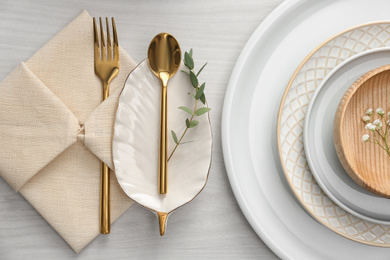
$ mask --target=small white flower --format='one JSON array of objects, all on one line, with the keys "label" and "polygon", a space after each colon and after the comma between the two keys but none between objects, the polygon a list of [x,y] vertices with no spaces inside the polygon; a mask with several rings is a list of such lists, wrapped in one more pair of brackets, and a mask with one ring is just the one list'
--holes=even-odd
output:
[{"label": "small white flower", "polygon": [[378,108],[376,111],[376,113],[382,116],[383,114],[384,116],[384,110],[382,108]]},{"label": "small white flower", "polygon": [[374,120],[372,124],[377,126],[381,126],[382,125],[382,121],[379,119],[375,119],[377,120]]},{"label": "small white flower", "polygon": [[369,130],[370,130],[374,132],[376,130],[377,126],[376,126],[372,124],[371,126],[370,124]]},{"label": "small white flower", "polygon": [[376,126],[374,124],[370,123],[368,123],[365,127],[365,129],[369,130],[374,131],[376,130]]},{"label": "small white flower", "polygon": [[390,119],[385,122],[387,123],[385,124],[390,125]]},{"label": "small white flower", "polygon": [[373,112],[373,110],[374,109],[370,108],[366,110],[366,115],[367,115],[371,116]]},{"label": "small white flower", "polygon": [[362,140],[362,142],[368,142],[369,140],[369,136],[370,135],[367,134],[363,135]]},{"label": "small white flower", "polygon": [[390,112],[388,112],[387,114],[387,118],[388,116],[390,119]]},{"label": "small white flower", "polygon": [[363,122],[366,123],[371,120],[371,117],[366,115],[367,116],[363,116],[362,119]]}]

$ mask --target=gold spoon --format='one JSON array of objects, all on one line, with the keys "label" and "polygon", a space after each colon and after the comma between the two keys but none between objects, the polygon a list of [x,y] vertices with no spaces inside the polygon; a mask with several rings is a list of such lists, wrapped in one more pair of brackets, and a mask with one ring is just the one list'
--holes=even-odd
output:
[{"label": "gold spoon", "polygon": [[148,64],[153,73],[161,80],[162,86],[161,99],[160,132],[159,159],[159,179],[158,190],[159,194],[167,194],[167,89],[168,81],[177,71],[181,62],[181,52],[180,47],[176,39],[171,35],[167,33],[160,33],[154,37],[149,46],[148,51]]}]

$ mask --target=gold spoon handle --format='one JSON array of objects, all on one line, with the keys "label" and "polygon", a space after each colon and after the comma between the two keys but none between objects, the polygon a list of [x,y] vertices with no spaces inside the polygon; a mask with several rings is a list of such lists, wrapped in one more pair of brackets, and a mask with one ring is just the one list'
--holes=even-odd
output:
[{"label": "gold spoon handle", "polygon": [[161,102],[161,107],[160,112],[161,110],[160,121],[160,135],[159,158],[159,177],[158,186],[159,184],[158,190],[159,194],[167,194],[167,88],[168,78],[164,79],[164,76],[161,81],[162,81]]}]

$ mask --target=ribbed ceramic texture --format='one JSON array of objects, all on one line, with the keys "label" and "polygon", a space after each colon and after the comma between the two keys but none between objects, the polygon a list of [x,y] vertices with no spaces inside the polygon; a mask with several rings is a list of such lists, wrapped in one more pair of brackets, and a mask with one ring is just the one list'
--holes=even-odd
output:
[{"label": "ribbed ceramic texture", "polygon": [[279,153],[286,176],[291,188],[301,203],[312,215],[316,219],[330,229],[350,239],[367,244],[386,247],[390,247],[390,226],[377,224],[362,220],[346,212],[329,199],[316,182],[311,173],[306,160],[302,134],[305,116],[311,97],[325,76],[342,61],[356,54],[366,50],[390,45],[390,25],[386,23],[377,23],[352,29],[329,40],[313,53],[311,53],[291,80],[286,90],[285,96],[281,104],[278,126]]},{"label": "ribbed ceramic texture", "polygon": [[[158,161],[160,122],[160,107],[161,83],[150,70],[147,61],[146,59],[129,75],[119,99],[113,138],[113,158],[117,180],[127,195],[138,203],[155,212],[169,213],[193,199],[203,188],[207,180],[211,162],[212,134],[208,113],[194,118],[200,122],[196,127],[188,130],[183,141],[188,142],[179,146],[168,163],[168,187],[167,194],[163,195],[158,194]],[[194,89],[190,83],[189,76],[179,70],[168,82],[168,156],[176,146],[171,136],[171,130],[174,130],[179,138],[185,129],[185,119],[190,115],[178,108],[179,106],[194,107],[195,99],[187,93],[194,93]],[[180,70],[187,70],[183,64]],[[198,104],[204,106],[199,100]]]}]

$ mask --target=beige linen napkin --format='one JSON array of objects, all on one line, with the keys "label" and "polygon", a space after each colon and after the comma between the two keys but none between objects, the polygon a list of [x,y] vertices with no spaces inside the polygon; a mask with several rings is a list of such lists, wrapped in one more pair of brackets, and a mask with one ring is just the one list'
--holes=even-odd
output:
[{"label": "beige linen napkin", "polygon": [[[102,103],[102,83],[94,72],[93,37],[92,18],[85,10],[26,62],[19,65],[0,85],[1,92],[0,99],[0,175],[17,191],[21,193],[76,252],[80,251],[99,234],[100,173],[101,159],[113,170],[111,146],[112,131],[117,102],[121,89],[128,74],[136,65],[128,54],[120,49],[120,73],[111,83],[110,97]],[[111,217],[113,222],[134,203],[125,195],[116,181],[115,174],[111,171]]]}]

